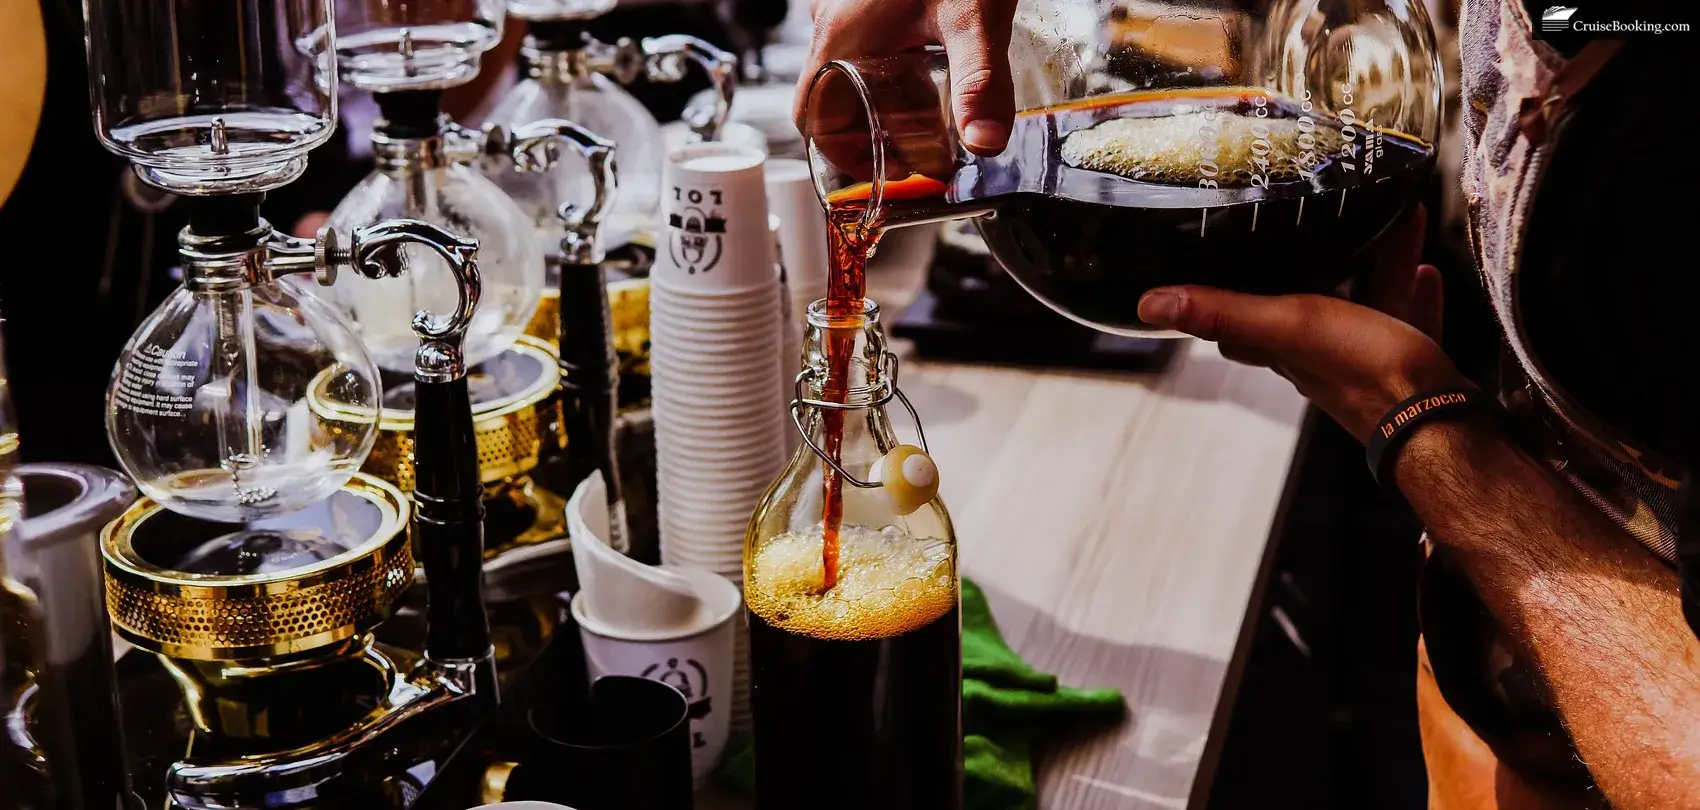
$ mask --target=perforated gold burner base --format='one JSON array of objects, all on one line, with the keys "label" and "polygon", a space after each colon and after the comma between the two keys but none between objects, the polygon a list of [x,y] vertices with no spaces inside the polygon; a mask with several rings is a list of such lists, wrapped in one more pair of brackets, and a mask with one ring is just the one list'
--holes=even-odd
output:
[{"label": "perforated gold burner base", "polygon": [[385,619],[413,579],[414,562],[409,533],[410,502],[396,487],[366,474],[357,474],[331,498],[285,516],[247,524],[222,524],[178,515],[143,497],[102,531],[107,605],[116,631],[138,647],[180,660],[227,661],[294,656],[345,642],[366,633]]},{"label": "perforated gold burner base", "polygon": [[[455,706],[475,687],[472,667],[423,658],[423,633],[408,633],[423,617],[412,608],[416,571],[408,526],[409,500],[395,485],[359,473],[332,498],[289,516],[246,524],[218,524],[184,517],[143,499],[103,531],[109,613],[118,632],[138,647],[120,667],[127,727],[145,729],[131,757],[153,800],[171,797],[187,806],[400,808],[396,792],[416,794],[426,786],[416,768],[441,765],[460,742],[465,718]],[[560,620],[558,605],[492,601],[489,607],[500,677],[523,673]],[[493,496],[559,520],[559,501],[516,478],[496,484]]]},{"label": "perforated gold burner base", "polygon": [[[558,390],[558,363],[554,348],[541,338],[523,336],[510,350],[475,368],[468,375],[481,477],[486,487],[486,560],[517,547],[565,538],[564,498],[540,486],[530,475],[545,455],[564,446]],[[392,381],[385,392],[382,416],[332,401],[326,394],[329,377],[317,381],[308,402],[327,432],[349,431],[376,418],[380,431],[362,470],[395,485],[408,494],[414,485],[414,445],[411,383],[406,380]]]}]

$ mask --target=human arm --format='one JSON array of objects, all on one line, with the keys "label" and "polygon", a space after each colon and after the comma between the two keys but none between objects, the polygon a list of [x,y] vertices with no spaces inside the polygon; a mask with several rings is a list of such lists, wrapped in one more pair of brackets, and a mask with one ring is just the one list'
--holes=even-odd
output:
[{"label": "human arm", "polygon": [[[1682,619],[1676,576],[1490,422],[1431,422],[1416,429],[1398,456],[1392,479],[1437,541],[1457,559],[1487,606],[1536,666],[1581,756],[1614,808],[1700,807],[1700,644]],[[1360,440],[1392,405],[1420,390],[1468,384],[1436,345],[1438,278],[1431,268],[1386,272],[1415,266],[1416,243],[1412,239],[1379,274],[1365,299],[1399,317],[1346,301],[1318,296],[1255,297],[1195,288],[1172,289],[1168,312],[1161,311],[1162,295],[1142,302],[1141,316],[1220,343],[1225,355],[1276,369]]]},{"label": "human arm", "polygon": [[1436,541],[1447,546],[1487,607],[1530,656],[1582,758],[1612,806],[1622,810],[1700,806],[1700,646],[1682,618],[1676,574],[1638,546],[1602,514],[1487,423],[1432,423],[1419,427],[1399,457],[1394,475],[1398,486]]}]

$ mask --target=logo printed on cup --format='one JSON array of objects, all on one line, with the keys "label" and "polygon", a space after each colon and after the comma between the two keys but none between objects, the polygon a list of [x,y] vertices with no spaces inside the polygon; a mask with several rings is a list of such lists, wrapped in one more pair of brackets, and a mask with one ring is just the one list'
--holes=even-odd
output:
[{"label": "logo printed on cup", "polygon": [[656,260],[650,279],[673,285],[684,293],[718,295],[774,285],[775,281],[763,169],[765,156],[761,151],[710,141],[674,149],[665,163]]},{"label": "logo printed on cup", "polygon": [[[669,252],[674,263],[690,275],[706,273],[714,268],[721,259],[724,247],[723,239],[727,229],[727,221],[720,213],[722,191],[715,189],[706,192],[693,188],[686,192],[679,186],[672,187],[676,201],[688,201],[689,205],[681,211],[669,214]],[[711,196],[714,206],[706,211],[701,207]]]},{"label": "logo printed on cup", "polygon": [[668,658],[664,667],[661,663],[652,664],[642,672],[642,676],[671,686],[680,692],[689,702],[688,717],[691,722],[691,747],[696,750],[706,747],[708,742],[697,721],[705,719],[713,712],[706,667],[694,659],[685,659],[683,663],[689,670],[682,668],[679,658]]}]

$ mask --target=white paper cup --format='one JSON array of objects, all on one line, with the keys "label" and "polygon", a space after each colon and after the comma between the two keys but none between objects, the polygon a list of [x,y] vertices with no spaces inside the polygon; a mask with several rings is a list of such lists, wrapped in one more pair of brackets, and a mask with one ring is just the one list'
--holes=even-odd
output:
[{"label": "white paper cup", "polygon": [[[709,398],[699,395],[694,388],[678,392],[669,392],[653,398],[657,416],[657,432],[661,435],[673,435],[667,432],[675,426],[683,429],[679,433],[713,437],[724,436],[728,445],[735,439],[742,441],[788,424],[787,417],[770,399],[756,400],[749,395],[747,386],[763,383],[757,379],[745,380],[745,392],[735,398]],[[660,421],[663,417],[668,421],[664,426]]]},{"label": "white paper cup", "polygon": [[678,495],[665,504],[657,504],[660,511],[665,513],[662,525],[685,532],[691,537],[702,537],[726,535],[736,535],[739,543],[761,499],[761,492],[741,497],[736,504],[723,504],[711,503],[704,499],[689,499]]},{"label": "white paper cup", "polygon": [[712,544],[716,546],[728,537],[740,542],[759,501],[758,496],[750,499],[750,503],[729,507],[721,507],[700,502],[687,502],[676,498],[665,504],[659,504],[658,509],[665,516],[660,519],[663,527],[676,534],[673,539],[689,544],[715,537]]},{"label": "white paper cup", "polygon": [[669,390],[662,395],[668,409],[682,408],[691,410],[687,402],[701,402],[715,404],[740,403],[747,413],[765,420],[772,414],[781,424],[788,420],[783,404],[774,404],[769,400],[768,407],[759,409],[751,407],[754,399],[750,394],[751,387],[762,383],[761,379],[753,374],[736,374],[718,375],[702,374],[689,385],[677,390]]},{"label": "white paper cup", "polygon": [[[677,303],[665,305],[650,304],[650,323],[652,327],[674,328],[677,332],[701,329],[724,330],[735,326],[747,332],[781,332],[778,302],[765,295],[747,302],[728,303],[724,305],[694,307]],[[768,290],[776,299],[777,293]]]},{"label": "white paper cup", "polygon": [[[696,362],[722,366],[747,365],[753,369],[765,363],[775,363],[782,349],[782,342],[776,330],[742,331],[736,328],[728,329],[703,328],[695,326],[673,325],[651,330],[651,355],[683,362]],[[772,371],[767,373],[778,373],[777,365]]]},{"label": "white paper cup", "polygon": [[702,306],[711,307],[748,302],[764,298],[767,291],[779,288],[778,273],[773,273],[770,279],[765,277],[746,286],[708,289],[685,287],[659,279],[652,279],[651,290],[652,297],[658,297],[675,306]]},{"label": "white paper cup", "polygon": [[719,468],[734,463],[747,463],[782,446],[783,435],[776,427],[770,430],[766,425],[752,425],[746,433],[729,434],[721,430],[696,428],[675,423],[662,432],[668,444],[667,450],[658,453],[658,458],[678,462],[678,468],[708,466]]},{"label": "white paper cup", "polygon": [[[771,381],[778,385],[781,376],[778,372],[777,351],[763,351],[758,347],[747,357],[700,354],[681,354],[674,350],[651,354],[651,366],[663,369],[663,373],[658,375],[652,372],[652,377],[667,377],[655,381],[651,386],[670,392],[678,392],[694,399],[696,390],[704,383],[735,383],[743,388],[745,401],[753,399],[754,387]],[[771,398],[763,397],[767,405],[772,405]]]},{"label": "white paper cup", "polygon": [[734,324],[749,330],[780,332],[778,293],[770,290],[758,297],[748,300],[699,305],[677,302],[662,304],[652,302],[650,308],[650,322],[652,326],[665,325],[685,329],[705,328],[723,329]]},{"label": "white paper cup", "polygon": [[733,532],[741,537],[757,507],[762,493],[745,493],[733,503],[714,503],[702,496],[691,498],[672,493],[661,497],[658,509],[665,514],[664,525],[683,530],[693,535],[707,535]]},{"label": "white paper cup", "polygon": [[698,292],[736,290],[772,281],[773,276],[763,164],[766,156],[759,150],[733,144],[712,142],[686,146],[670,152],[664,164],[661,213],[663,219],[651,279]]},{"label": "white paper cup", "polygon": [[677,543],[673,543],[663,548],[663,555],[673,554],[673,559],[668,559],[668,564],[707,568],[718,573],[734,569],[741,571],[743,560],[743,542],[731,548],[709,548]]},{"label": "white paper cup", "polygon": [[666,487],[661,490],[659,506],[671,515],[689,515],[699,519],[734,520],[746,523],[760,501],[765,489],[753,487],[734,490],[726,487],[705,486],[689,489],[690,482],[665,481]]},{"label": "white paper cup", "polygon": [[672,393],[662,395],[663,409],[675,423],[712,431],[719,428],[732,435],[747,429],[774,427],[783,423],[785,417],[769,396],[758,401],[749,395],[747,387],[772,381],[751,378],[744,381],[745,387],[743,394],[731,396],[708,396],[695,386],[681,394],[690,398],[688,402],[677,401]]},{"label": "white paper cup", "polygon": [[786,459],[780,444],[770,439],[750,443],[747,448],[741,445],[718,447],[702,443],[677,448],[657,456],[658,479],[671,486],[673,494],[712,493],[720,492],[733,493],[762,491],[780,471]]},{"label": "white paper cup", "polygon": [[667,565],[687,566],[712,572],[731,581],[741,582],[743,569],[742,552],[725,555],[706,555],[672,545],[662,547],[662,556]]},{"label": "white paper cup", "polygon": [[661,431],[669,447],[657,454],[657,459],[673,462],[678,469],[706,467],[720,468],[746,464],[757,458],[768,455],[782,446],[783,436],[776,428],[771,430],[765,425],[751,425],[747,432],[730,434],[722,430],[696,428],[676,423]]},{"label": "white paper cup", "polygon": [[[652,358],[660,357],[663,364],[670,361],[680,364],[688,363],[749,373],[759,369],[762,376],[778,373],[779,368],[767,369],[766,364],[775,362],[783,347],[776,333],[741,333],[703,329],[691,330],[681,327],[668,327],[651,331],[650,353]],[[692,378],[684,377],[677,382],[689,383]],[[663,384],[676,381],[666,380]]]},{"label": "white paper cup", "polygon": [[684,333],[699,330],[724,331],[735,329],[747,334],[764,333],[782,333],[778,301],[764,297],[746,302],[729,303],[724,306],[694,306],[676,303],[666,305],[650,304],[650,325]]},{"label": "white paper cup", "polygon": [[678,536],[662,544],[661,552],[664,562],[669,565],[691,566],[711,571],[724,576],[741,575],[743,541],[727,537],[724,542],[693,542],[690,535]]},{"label": "white paper cup", "polygon": [[588,618],[583,609],[583,592],[573,597],[571,609],[580,629],[590,679],[616,674],[643,677],[669,684],[683,693],[689,702],[693,775],[699,788],[725,749],[735,695],[733,674],[738,622],[734,621],[742,605],[741,594],[736,585],[718,573],[694,568],[677,568],[677,572],[688,577],[709,609],[710,621],[686,633],[659,633],[613,628]]},{"label": "white paper cup", "polygon": [[747,516],[742,524],[729,522],[711,530],[701,528],[696,521],[669,522],[664,524],[666,530],[661,534],[665,541],[661,543],[663,560],[669,564],[692,565],[710,569],[723,574],[730,568],[740,564],[748,520]]},{"label": "white paper cup", "polygon": [[782,255],[788,274],[791,298],[805,303],[826,296],[828,249],[825,213],[815,190],[808,163],[802,160],[770,158],[765,166],[764,177],[770,212],[780,219],[779,237]]}]

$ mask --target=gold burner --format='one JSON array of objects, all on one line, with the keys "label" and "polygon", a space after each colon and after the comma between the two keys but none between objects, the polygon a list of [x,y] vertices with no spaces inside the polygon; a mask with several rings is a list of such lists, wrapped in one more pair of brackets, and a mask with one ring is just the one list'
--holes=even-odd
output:
[{"label": "gold burner", "polygon": [[156,564],[146,550],[137,548],[137,536],[153,521],[172,518],[162,506],[144,497],[102,531],[102,550],[105,561],[107,606],[117,632],[137,646],[172,658],[211,661],[265,658],[319,649],[366,633],[389,616],[393,606],[414,580],[414,563],[408,527],[410,509],[407,498],[393,486],[366,474],[356,474],[340,492],[372,505],[376,528],[367,539],[328,559],[281,572],[237,575],[190,573]]},{"label": "gold burner", "polygon": [[[611,327],[622,374],[648,375],[649,371],[649,283],[647,278],[631,278],[608,282]],[[532,318],[525,331],[526,335],[542,341],[558,352],[558,339],[560,328],[560,303],[557,290],[546,289]]]},{"label": "gold burner", "polygon": [[[553,397],[559,382],[558,362],[553,348],[540,339],[524,336],[508,351],[526,355],[540,364],[540,376],[512,395],[473,404],[474,427],[482,481],[488,486],[528,472],[538,464],[546,435],[560,423],[560,404]],[[399,486],[405,492],[412,493],[415,479],[412,411],[383,410],[377,438],[362,470]],[[327,373],[314,383],[308,403],[328,431],[348,430],[351,424],[370,423],[372,413],[328,400],[324,390],[331,377]]]}]

